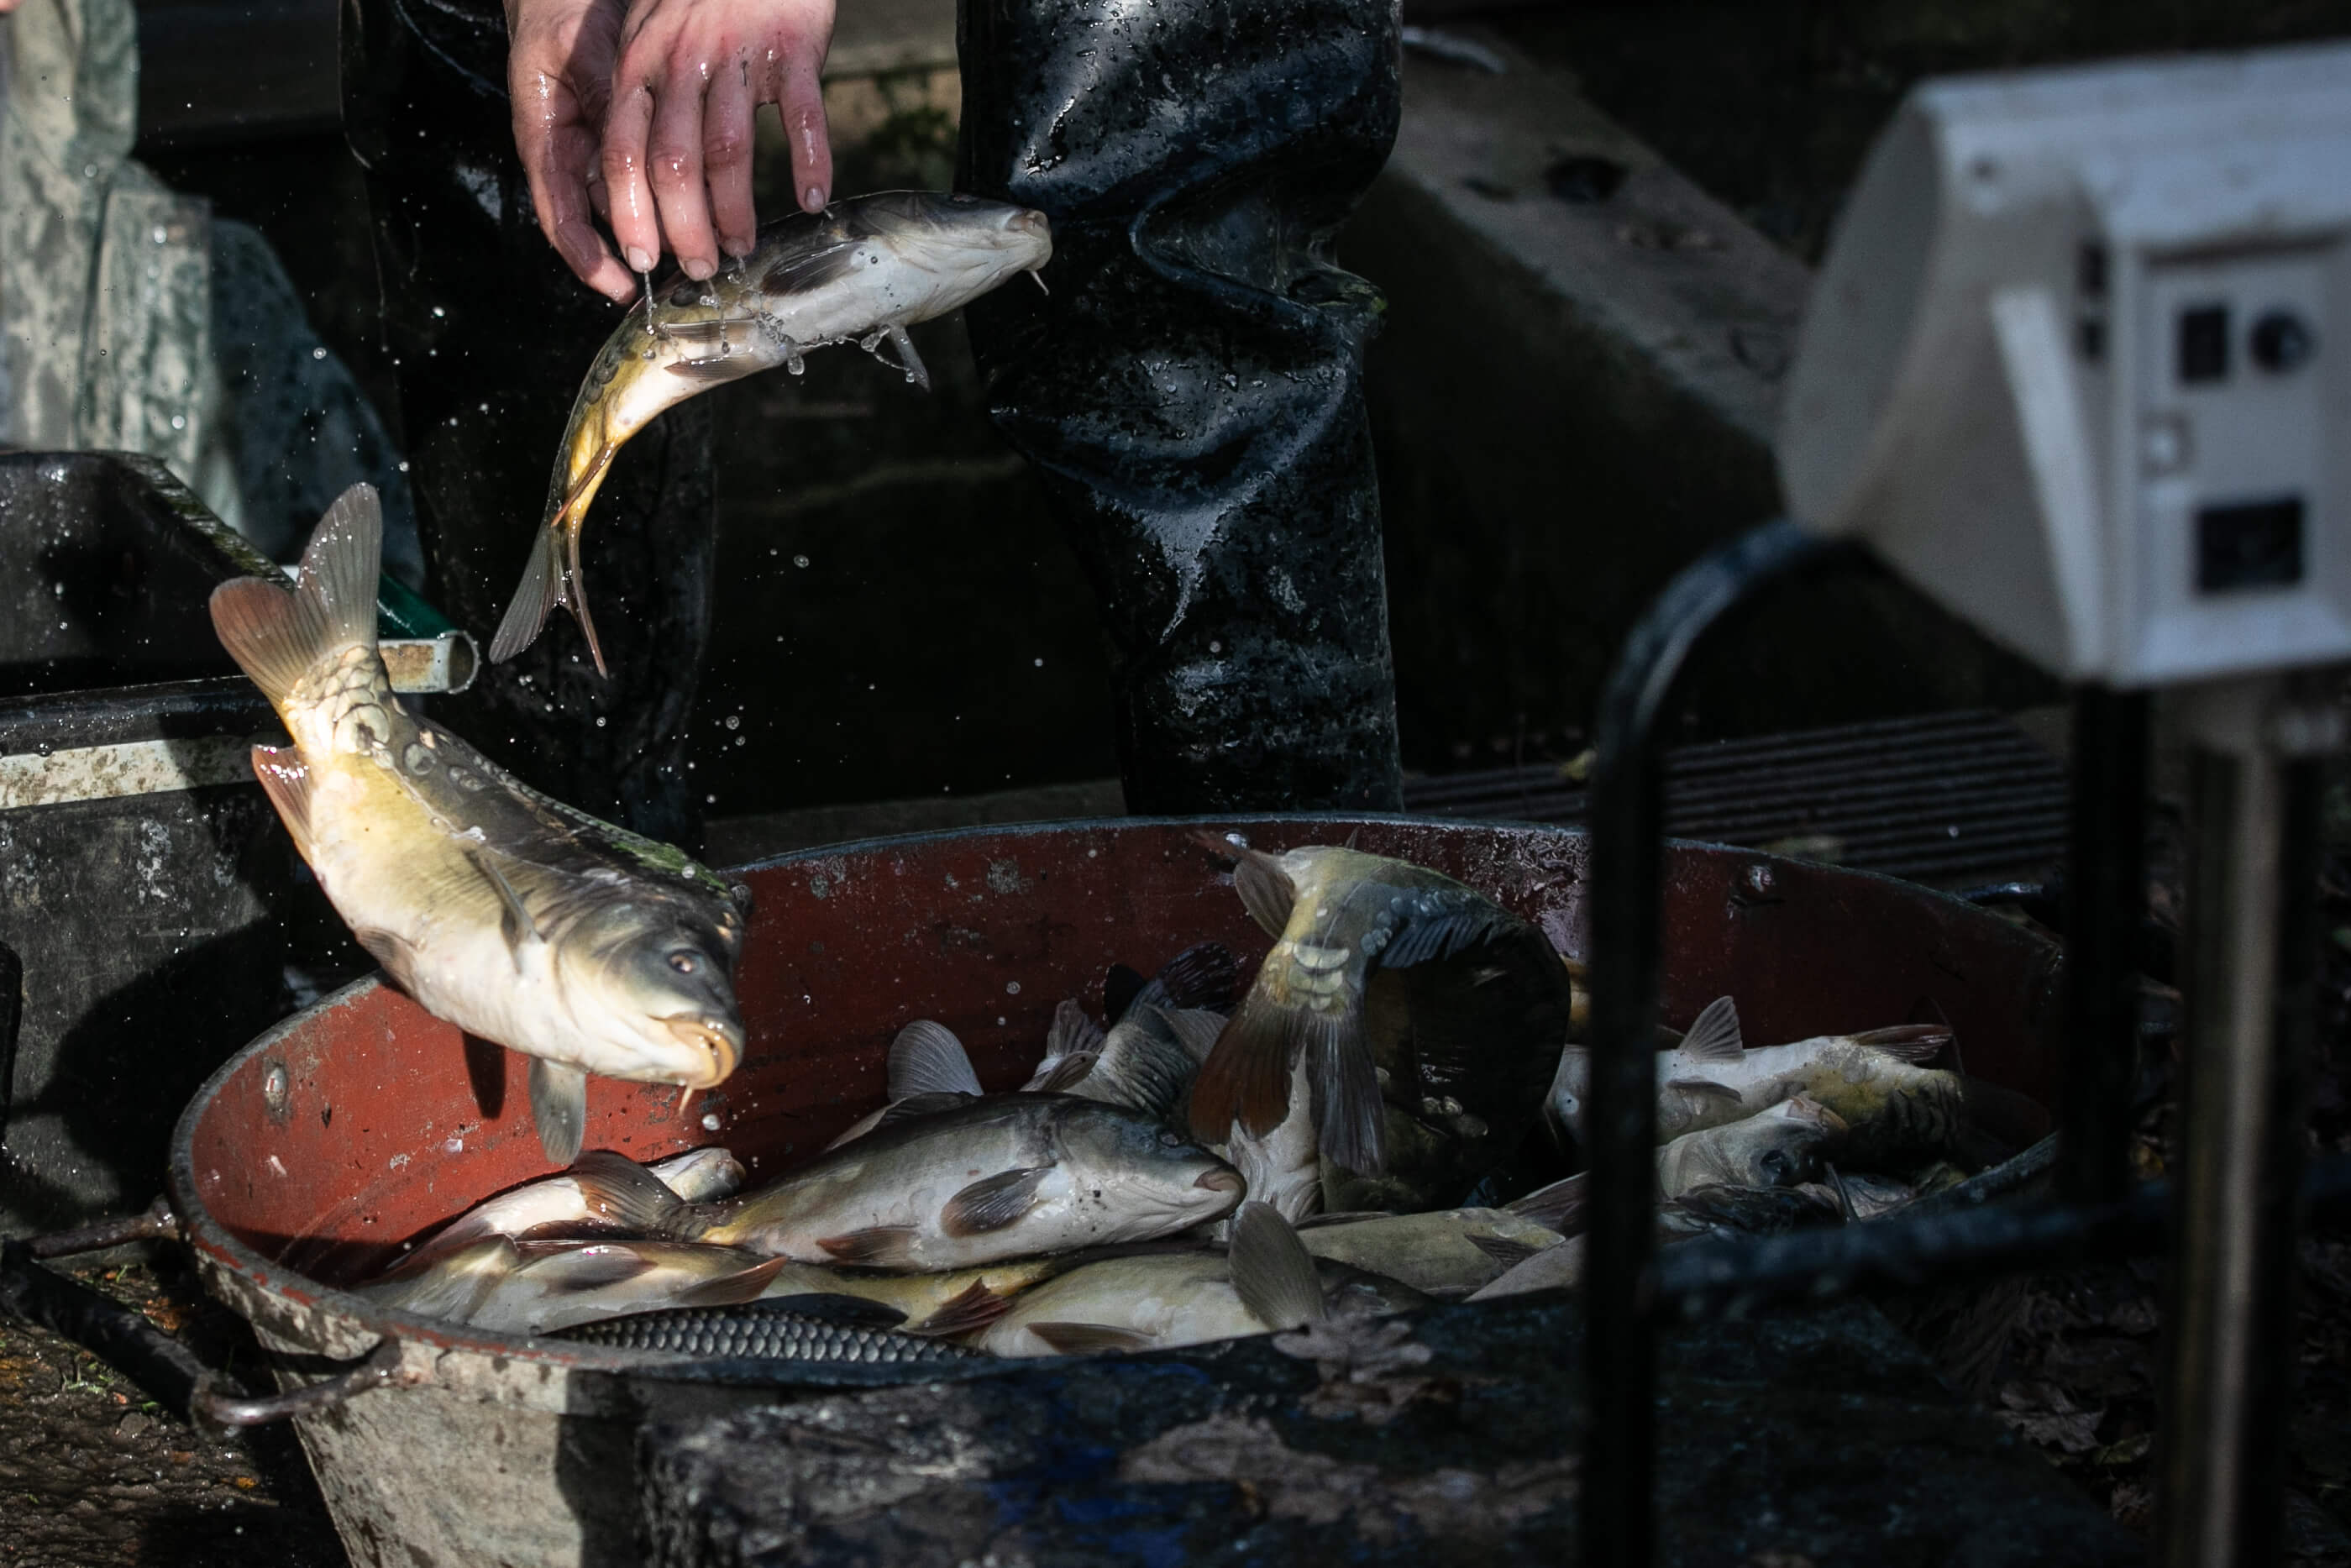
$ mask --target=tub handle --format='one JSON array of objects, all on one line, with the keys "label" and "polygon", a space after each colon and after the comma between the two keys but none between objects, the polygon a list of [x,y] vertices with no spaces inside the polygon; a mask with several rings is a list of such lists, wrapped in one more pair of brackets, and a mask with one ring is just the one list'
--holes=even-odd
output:
[{"label": "tub handle", "polygon": [[25,1244],[31,1258],[47,1259],[95,1251],[142,1239],[183,1240],[182,1226],[168,1197],[158,1196],[145,1211],[135,1216],[105,1219],[79,1228],[31,1239]]},{"label": "tub handle", "polygon": [[223,1391],[218,1375],[208,1373],[200,1379],[189,1400],[191,1415],[221,1427],[250,1427],[320,1413],[337,1406],[371,1389],[396,1385],[408,1385],[423,1381],[423,1375],[401,1371],[402,1346],[398,1340],[387,1335],[362,1359],[331,1378],[272,1396],[247,1397]]},{"label": "tub handle", "polygon": [[140,1239],[183,1239],[183,1227],[168,1198],[160,1197],[144,1212],[26,1240],[0,1240],[0,1311],[48,1329],[105,1360],[159,1403],[192,1422],[233,1427],[258,1425],[329,1409],[371,1388],[423,1382],[424,1372],[400,1369],[401,1343],[386,1336],[365,1356],[331,1377],[298,1389],[256,1398],[245,1396],[172,1337],[139,1314],[37,1261],[98,1250]]}]

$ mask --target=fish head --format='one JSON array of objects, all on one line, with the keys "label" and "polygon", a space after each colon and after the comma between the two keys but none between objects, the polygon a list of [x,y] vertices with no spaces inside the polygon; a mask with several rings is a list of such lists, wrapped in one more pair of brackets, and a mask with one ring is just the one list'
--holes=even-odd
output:
[{"label": "fish head", "polygon": [[1792,1186],[1813,1178],[1818,1173],[1822,1153],[1830,1141],[1850,1130],[1834,1110],[1800,1094],[1726,1130],[1727,1150],[1744,1185],[1760,1187]]},{"label": "fish head", "polygon": [[904,261],[925,272],[956,278],[956,293],[965,300],[986,292],[1020,272],[1036,272],[1045,266],[1053,253],[1050,221],[1044,213],[963,193],[893,192],[867,198],[857,214],[862,226]]},{"label": "fish head", "polygon": [[666,900],[632,900],[594,912],[582,920],[567,944],[564,978],[574,1018],[603,1051],[580,1063],[598,1075],[704,1089],[715,1086],[730,1075],[741,1060],[747,1036],[731,981],[735,947],[719,926],[690,909]]},{"label": "fish head", "polygon": [[1108,1104],[1088,1101],[1072,1103],[1056,1131],[1062,1156],[1075,1185],[1117,1189],[1119,1212],[1141,1218],[1167,1219],[1170,1230],[1218,1218],[1237,1208],[1246,1195],[1244,1179],[1233,1166],[1181,1134],[1149,1116]]}]

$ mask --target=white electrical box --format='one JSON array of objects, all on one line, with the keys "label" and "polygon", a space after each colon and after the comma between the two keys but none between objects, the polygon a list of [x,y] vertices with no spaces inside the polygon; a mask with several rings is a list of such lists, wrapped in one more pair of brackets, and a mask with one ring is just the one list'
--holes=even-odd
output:
[{"label": "white electrical box", "polygon": [[1872,154],[1840,220],[1812,298],[1783,411],[1778,456],[1791,516],[1818,532],[1858,536],[1934,599],[2056,674],[2129,688],[2351,658],[2351,45],[1941,80],[1915,89]]}]

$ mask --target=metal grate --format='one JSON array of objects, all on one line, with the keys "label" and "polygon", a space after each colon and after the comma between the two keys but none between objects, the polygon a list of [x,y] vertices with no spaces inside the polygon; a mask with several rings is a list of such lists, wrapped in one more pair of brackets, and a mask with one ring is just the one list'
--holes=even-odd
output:
[{"label": "metal grate", "polygon": [[[1961,883],[2062,862],[2065,847],[2067,784],[2062,766],[2003,715],[1969,710],[1683,747],[1667,754],[1667,831],[1673,836],[1789,852],[1915,880]],[[1406,780],[1406,810],[1430,815],[1582,824],[1588,811],[1587,789],[1552,764]]]}]

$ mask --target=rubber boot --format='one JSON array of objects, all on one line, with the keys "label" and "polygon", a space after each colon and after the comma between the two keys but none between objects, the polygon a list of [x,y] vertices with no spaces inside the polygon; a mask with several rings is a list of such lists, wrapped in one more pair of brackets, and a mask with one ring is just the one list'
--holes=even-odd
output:
[{"label": "rubber boot", "polygon": [[1127,806],[1136,812],[1399,807],[1400,781],[1378,505],[1363,391],[1362,350],[1381,305],[1371,286],[1332,264],[1332,239],[1386,158],[1400,116],[1399,31],[1393,0],[963,0],[961,188],[1045,210],[1055,228],[1049,298],[1024,285],[1000,289],[968,310],[972,340],[998,427],[1043,474],[1101,601],[1110,641]]},{"label": "rubber boot", "polygon": [[[516,152],[506,89],[506,29],[498,0],[345,0],[341,28],[345,131],[368,175],[384,308],[432,598],[486,648],[517,584],[541,515],[550,470],[578,385],[622,310],[573,278],[539,231]],[[486,666],[471,692],[434,702],[436,716],[532,785],[580,808],[689,850],[699,846],[702,801],[685,769],[686,724],[707,647],[716,527],[708,400],[669,410],[621,452],[586,523],[583,565],[611,675],[597,676],[575,622],[558,612],[538,643],[510,663]]]}]

